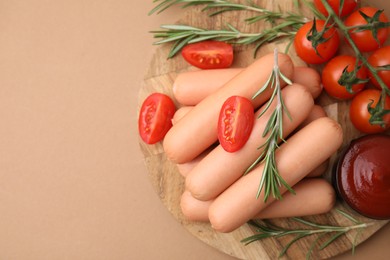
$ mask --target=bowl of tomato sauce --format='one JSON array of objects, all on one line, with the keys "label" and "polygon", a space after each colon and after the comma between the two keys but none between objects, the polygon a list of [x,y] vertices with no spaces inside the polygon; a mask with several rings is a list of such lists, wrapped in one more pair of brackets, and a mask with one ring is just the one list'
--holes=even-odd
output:
[{"label": "bowl of tomato sauce", "polygon": [[374,219],[390,219],[390,135],[382,134],[372,134],[353,139],[341,154],[334,168],[333,182],[339,197],[345,201],[353,210],[364,216]]}]

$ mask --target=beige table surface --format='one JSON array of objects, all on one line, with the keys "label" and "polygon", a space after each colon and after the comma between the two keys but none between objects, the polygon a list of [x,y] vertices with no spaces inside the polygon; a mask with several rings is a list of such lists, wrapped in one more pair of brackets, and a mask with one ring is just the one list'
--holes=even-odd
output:
[{"label": "beige table surface", "polygon": [[[138,145],[136,122],[137,93],[144,74],[154,50],[151,44],[153,40],[147,32],[157,28],[159,24],[175,21],[178,17],[178,9],[173,9],[159,16],[147,17],[147,13],[152,7],[152,0],[45,0],[0,1],[0,259],[216,259],[232,259],[199,241],[182,228],[160,202],[149,181]],[[358,248],[355,257],[347,254],[336,259],[386,259],[390,254],[390,226],[387,226]]]}]

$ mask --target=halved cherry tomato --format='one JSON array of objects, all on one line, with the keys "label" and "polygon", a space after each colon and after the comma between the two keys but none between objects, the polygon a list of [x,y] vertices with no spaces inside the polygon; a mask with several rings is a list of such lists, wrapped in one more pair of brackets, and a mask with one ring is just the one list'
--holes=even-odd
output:
[{"label": "halved cherry tomato", "polygon": [[204,69],[214,69],[227,68],[231,66],[233,61],[233,49],[232,45],[222,42],[209,40],[211,41],[206,41],[194,43],[185,46],[182,50],[182,55],[187,62],[192,65],[199,68]]},{"label": "halved cherry tomato", "polygon": [[[373,34],[373,30],[368,29],[362,31],[358,31],[354,29],[350,29],[349,33],[353,41],[361,52],[367,52],[372,51],[381,47],[388,37],[390,30],[387,26],[386,28],[381,28],[377,30],[377,41]],[[366,19],[362,16],[360,12],[361,12],[368,16],[372,18],[380,10],[373,7],[362,7],[348,16],[344,22],[345,26],[350,27],[362,25],[366,25],[367,23]],[[382,12],[379,17],[379,22],[388,22],[387,16]]]},{"label": "halved cherry tomato", "polygon": [[[355,0],[345,0],[342,8],[341,15],[340,14],[340,0],[329,0],[327,1],[331,7],[338,16],[343,17],[349,14],[355,9],[357,5],[357,1]],[[328,12],[322,2],[322,0],[314,0],[314,4],[318,11],[320,12],[326,17],[328,16]]]},{"label": "halved cherry tomato", "polygon": [[[368,110],[368,105],[373,102],[370,107],[374,108],[379,100],[381,93],[381,91],[374,89],[366,89],[357,94],[352,100],[350,107],[350,119],[355,128],[364,133],[378,133],[386,131],[390,126],[390,114],[388,114],[383,117],[383,121],[385,122],[385,127],[378,125],[372,125],[369,121],[371,116]],[[386,110],[390,109],[390,97],[386,96],[385,105]]]},{"label": "halved cherry tomato", "polygon": [[[368,59],[368,61],[373,67],[377,68],[383,66],[390,66],[390,46],[386,46],[386,47],[379,48],[379,49],[372,53]],[[390,87],[390,70],[380,70],[379,72],[378,70],[378,75],[389,89]],[[371,81],[377,88],[381,89],[378,82],[377,81],[370,72],[370,79]]]},{"label": "halved cherry tomato", "polygon": [[172,126],[172,119],[176,109],[174,104],[170,97],[164,94],[160,93],[153,93],[145,99],[141,107],[139,115],[138,124],[139,133],[143,141],[148,144],[154,144],[162,140],[168,131]]},{"label": "halved cherry tomato", "polygon": [[[329,95],[335,98],[344,100],[345,99],[349,99],[356,95],[360,91],[365,87],[365,83],[352,84],[355,82],[350,83],[353,93],[348,92],[344,83],[342,86],[339,82],[345,68],[347,68],[346,71],[350,73],[354,71],[356,63],[356,57],[347,55],[341,55],[335,57],[328,62],[325,66],[322,71],[322,83],[325,90]],[[361,80],[367,80],[367,70],[365,67],[361,67],[357,72],[355,78]]]},{"label": "halved cherry tomato", "polygon": [[250,100],[244,97],[238,96],[232,96],[227,99],[224,103],[220,111],[218,122],[218,138],[221,145],[227,152],[233,152],[237,151],[243,147],[247,141],[251,133],[253,127],[254,121],[254,108]]},{"label": "halved cherry tomato", "polygon": [[[294,43],[295,49],[298,55],[301,59],[307,63],[312,64],[318,64],[323,63],[327,61],[333,57],[337,51],[339,46],[339,36],[335,28],[329,27],[327,31],[322,35],[325,41],[317,45],[315,50],[311,42],[307,37],[312,35],[311,30],[313,26],[314,22],[312,21],[303,25],[297,32],[294,39]],[[316,20],[315,27],[317,32],[321,32],[325,25],[325,21],[321,20]]]}]

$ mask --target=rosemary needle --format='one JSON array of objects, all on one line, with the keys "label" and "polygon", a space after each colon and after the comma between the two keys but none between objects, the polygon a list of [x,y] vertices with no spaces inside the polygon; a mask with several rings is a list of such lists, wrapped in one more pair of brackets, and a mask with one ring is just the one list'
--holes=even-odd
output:
[{"label": "rosemary needle", "polygon": [[263,148],[263,151],[253,164],[248,167],[244,174],[248,173],[259,163],[263,163],[264,166],[262,175],[256,196],[258,198],[262,190],[264,189],[264,201],[266,202],[271,193],[275,199],[282,199],[280,188],[282,185],[291,192],[294,193],[293,189],[284,180],[279,173],[277,168],[275,156],[276,149],[279,149],[279,140],[283,140],[283,115],[285,112],[292,121],[292,119],[283,100],[281,91],[280,78],[284,80],[287,84],[291,85],[292,83],[287,77],[283,75],[278,66],[278,52],[276,48],[274,51],[274,66],[270,76],[264,85],[256,92],[252,98],[254,99],[268,88],[273,89],[273,92],[265,107],[261,112],[259,116],[260,117],[268,110],[272,102],[276,99],[276,106],[269,119],[262,134],[263,137],[268,136],[265,142],[259,149]]},{"label": "rosemary needle", "polygon": [[[290,247],[296,242],[301,239],[308,236],[318,236],[310,245],[309,251],[307,252],[306,259],[310,258],[312,252],[317,245],[320,251],[324,249],[340,237],[353,230],[357,231],[353,242],[352,243],[352,252],[354,252],[357,237],[363,230],[365,228],[375,223],[376,222],[362,223],[347,213],[341,210],[335,210],[345,218],[351,221],[353,224],[349,226],[343,226],[323,225],[299,218],[290,218],[290,219],[307,227],[304,229],[288,229],[274,225],[268,221],[252,220],[248,223],[256,228],[256,234],[240,240],[246,245],[263,239],[275,237],[276,238],[290,236],[294,236],[281,251],[279,257],[281,257],[285,255]],[[320,239],[326,236],[327,234],[329,237],[324,243],[319,244]]]}]

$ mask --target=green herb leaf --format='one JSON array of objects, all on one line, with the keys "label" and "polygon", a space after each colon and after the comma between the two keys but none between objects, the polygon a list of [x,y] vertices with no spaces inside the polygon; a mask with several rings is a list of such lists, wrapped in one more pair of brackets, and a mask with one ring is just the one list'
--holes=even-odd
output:
[{"label": "green herb leaf", "polygon": [[280,175],[276,166],[275,153],[279,147],[278,142],[283,139],[283,114],[286,113],[291,117],[283,101],[281,90],[280,79],[284,80],[287,84],[292,82],[284,75],[280,71],[278,65],[278,52],[275,48],[274,55],[274,67],[269,77],[265,83],[252,97],[254,99],[268,88],[273,90],[269,99],[260,113],[259,117],[263,116],[264,113],[269,110],[274,101],[277,104],[274,110],[271,114],[268,120],[262,135],[264,137],[268,136],[263,145],[258,148],[263,148],[263,151],[253,164],[248,167],[244,174],[246,174],[252,170],[258,163],[263,163],[263,171],[256,196],[257,199],[264,189],[264,201],[266,202],[271,194],[276,199],[281,199],[282,195],[280,191],[280,187],[283,186],[292,193],[294,193],[294,191]]},{"label": "green herb leaf", "polygon": [[352,243],[352,252],[354,251],[355,245],[357,242],[357,238],[365,228],[375,224],[374,222],[363,223],[357,220],[352,216],[345,212],[337,209],[336,211],[344,217],[352,222],[354,224],[347,226],[343,226],[323,225],[300,218],[290,218],[290,220],[296,221],[302,224],[305,228],[289,229],[279,226],[277,226],[266,220],[252,220],[247,223],[256,228],[255,234],[241,240],[241,242],[248,246],[251,243],[265,239],[285,237],[292,236],[292,239],[284,246],[280,252],[279,257],[281,257],[285,255],[291,246],[301,239],[307,237],[312,236],[316,237],[311,244],[305,258],[309,259],[320,239],[324,238],[326,236],[330,237],[320,245],[319,250],[323,250],[342,236],[352,231],[356,231],[356,234]]}]

